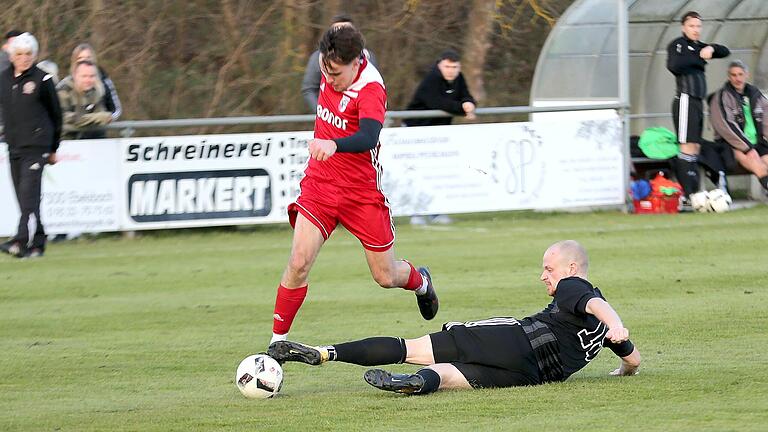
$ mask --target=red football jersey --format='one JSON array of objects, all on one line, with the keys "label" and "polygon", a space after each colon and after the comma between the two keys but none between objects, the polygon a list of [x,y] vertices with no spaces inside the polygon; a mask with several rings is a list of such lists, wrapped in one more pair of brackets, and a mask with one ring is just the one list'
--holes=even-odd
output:
[{"label": "red football jersey", "polygon": [[[314,128],[314,137],[320,139],[335,139],[350,136],[358,132],[360,118],[369,118],[384,123],[386,108],[386,92],[380,72],[364,57],[357,76],[349,88],[339,93],[326,83],[325,75],[322,75]],[[318,161],[310,158],[305,175],[324,182],[329,182],[342,187],[359,187],[380,189],[381,169],[378,159],[379,142],[374,149],[360,153],[336,153],[326,161]]]}]

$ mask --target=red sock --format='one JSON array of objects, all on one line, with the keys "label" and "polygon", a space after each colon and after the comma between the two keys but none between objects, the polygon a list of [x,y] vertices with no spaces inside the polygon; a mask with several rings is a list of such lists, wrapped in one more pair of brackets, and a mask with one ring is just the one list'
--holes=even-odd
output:
[{"label": "red sock", "polygon": [[289,331],[293,321],[305,298],[307,291],[307,286],[294,289],[288,289],[280,285],[277,292],[273,318],[273,332],[276,334],[285,334]]},{"label": "red sock", "polygon": [[423,283],[423,279],[421,273],[419,273],[411,263],[406,260],[402,260],[410,266],[410,271],[407,283],[402,288],[409,290],[415,290],[421,287]]}]

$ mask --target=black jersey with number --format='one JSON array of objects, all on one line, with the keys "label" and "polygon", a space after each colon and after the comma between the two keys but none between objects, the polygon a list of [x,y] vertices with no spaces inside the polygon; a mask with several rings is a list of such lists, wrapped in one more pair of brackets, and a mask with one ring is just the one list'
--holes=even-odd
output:
[{"label": "black jersey with number", "polygon": [[604,338],[609,328],[593,315],[586,312],[585,308],[588,301],[593,298],[604,298],[600,290],[584,279],[577,277],[570,277],[559,280],[553,301],[542,311],[525,319],[543,321],[556,338],[562,365],[563,380],[582,368],[595,357],[604,346],[611,348],[620,357],[630,355],[633,345],[628,341],[618,344],[614,344]]}]

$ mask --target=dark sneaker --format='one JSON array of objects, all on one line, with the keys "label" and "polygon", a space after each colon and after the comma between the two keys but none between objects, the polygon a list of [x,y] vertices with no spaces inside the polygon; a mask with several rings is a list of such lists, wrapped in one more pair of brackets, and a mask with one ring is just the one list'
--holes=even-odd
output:
[{"label": "dark sneaker", "polygon": [[21,258],[38,258],[43,257],[44,253],[43,249],[37,248],[31,248],[22,254],[18,255]]},{"label": "dark sneaker", "polygon": [[7,254],[17,256],[21,253],[21,247],[20,243],[12,240],[11,240],[4,243],[0,244],[0,251]]},{"label": "dark sneaker", "polygon": [[370,369],[364,373],[364,378],[367,383],[382,390],[405,394],[411,394],[420,392],[424,385],[424,378],[417,374],[393,374],[381,369]]},{"label": "dark sneaker", "polygon": [[431,320],[436,316],[439,306],[439,301],[434,288],[429,270],[425,267],[421,267],[417,270],[427,279],[427,292],[423,295],[417,295],[417,303],[421,314],[425,320]]},{"label": "dark sneaker", "polygon": [[691,200],[686,197],[682,196],[680,196],[678,210],[681,213],[689,213],[694,211],[694,209],[692,205]]},{"label": "dark sneaker", "polygon": [[312,365],[320,365],[328,360],[328,354],[327,350],[318,347],[314,347],[295,342],[287,341],[276,341],[269,346],[267,353],[269,356],[282,363],[287,361],[294,362],[300,362]]}]

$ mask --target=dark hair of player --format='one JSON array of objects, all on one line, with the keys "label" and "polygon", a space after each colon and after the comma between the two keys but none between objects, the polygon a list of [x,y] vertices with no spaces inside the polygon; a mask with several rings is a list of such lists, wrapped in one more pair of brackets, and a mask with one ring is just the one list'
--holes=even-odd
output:
[{"label": "dark hair of player", "polygon": [[685,24],[685,23],[689,18],[693,18],[697,19],[702,20],[702,19],[699,13],[695,11],[688,11],[682,16],[681,20],[681,24]]},{"label": "dark hair of player", "polygon": [[350,63],[355,59],[361,57],[365,42],[364,37],[357,29],[351,26],[342,26],[327,30],[323,35],[319,44],[319,50],[322,55],[323,64],[327,67],[331,66],[331,62],[341,65],[346,65]]}]

